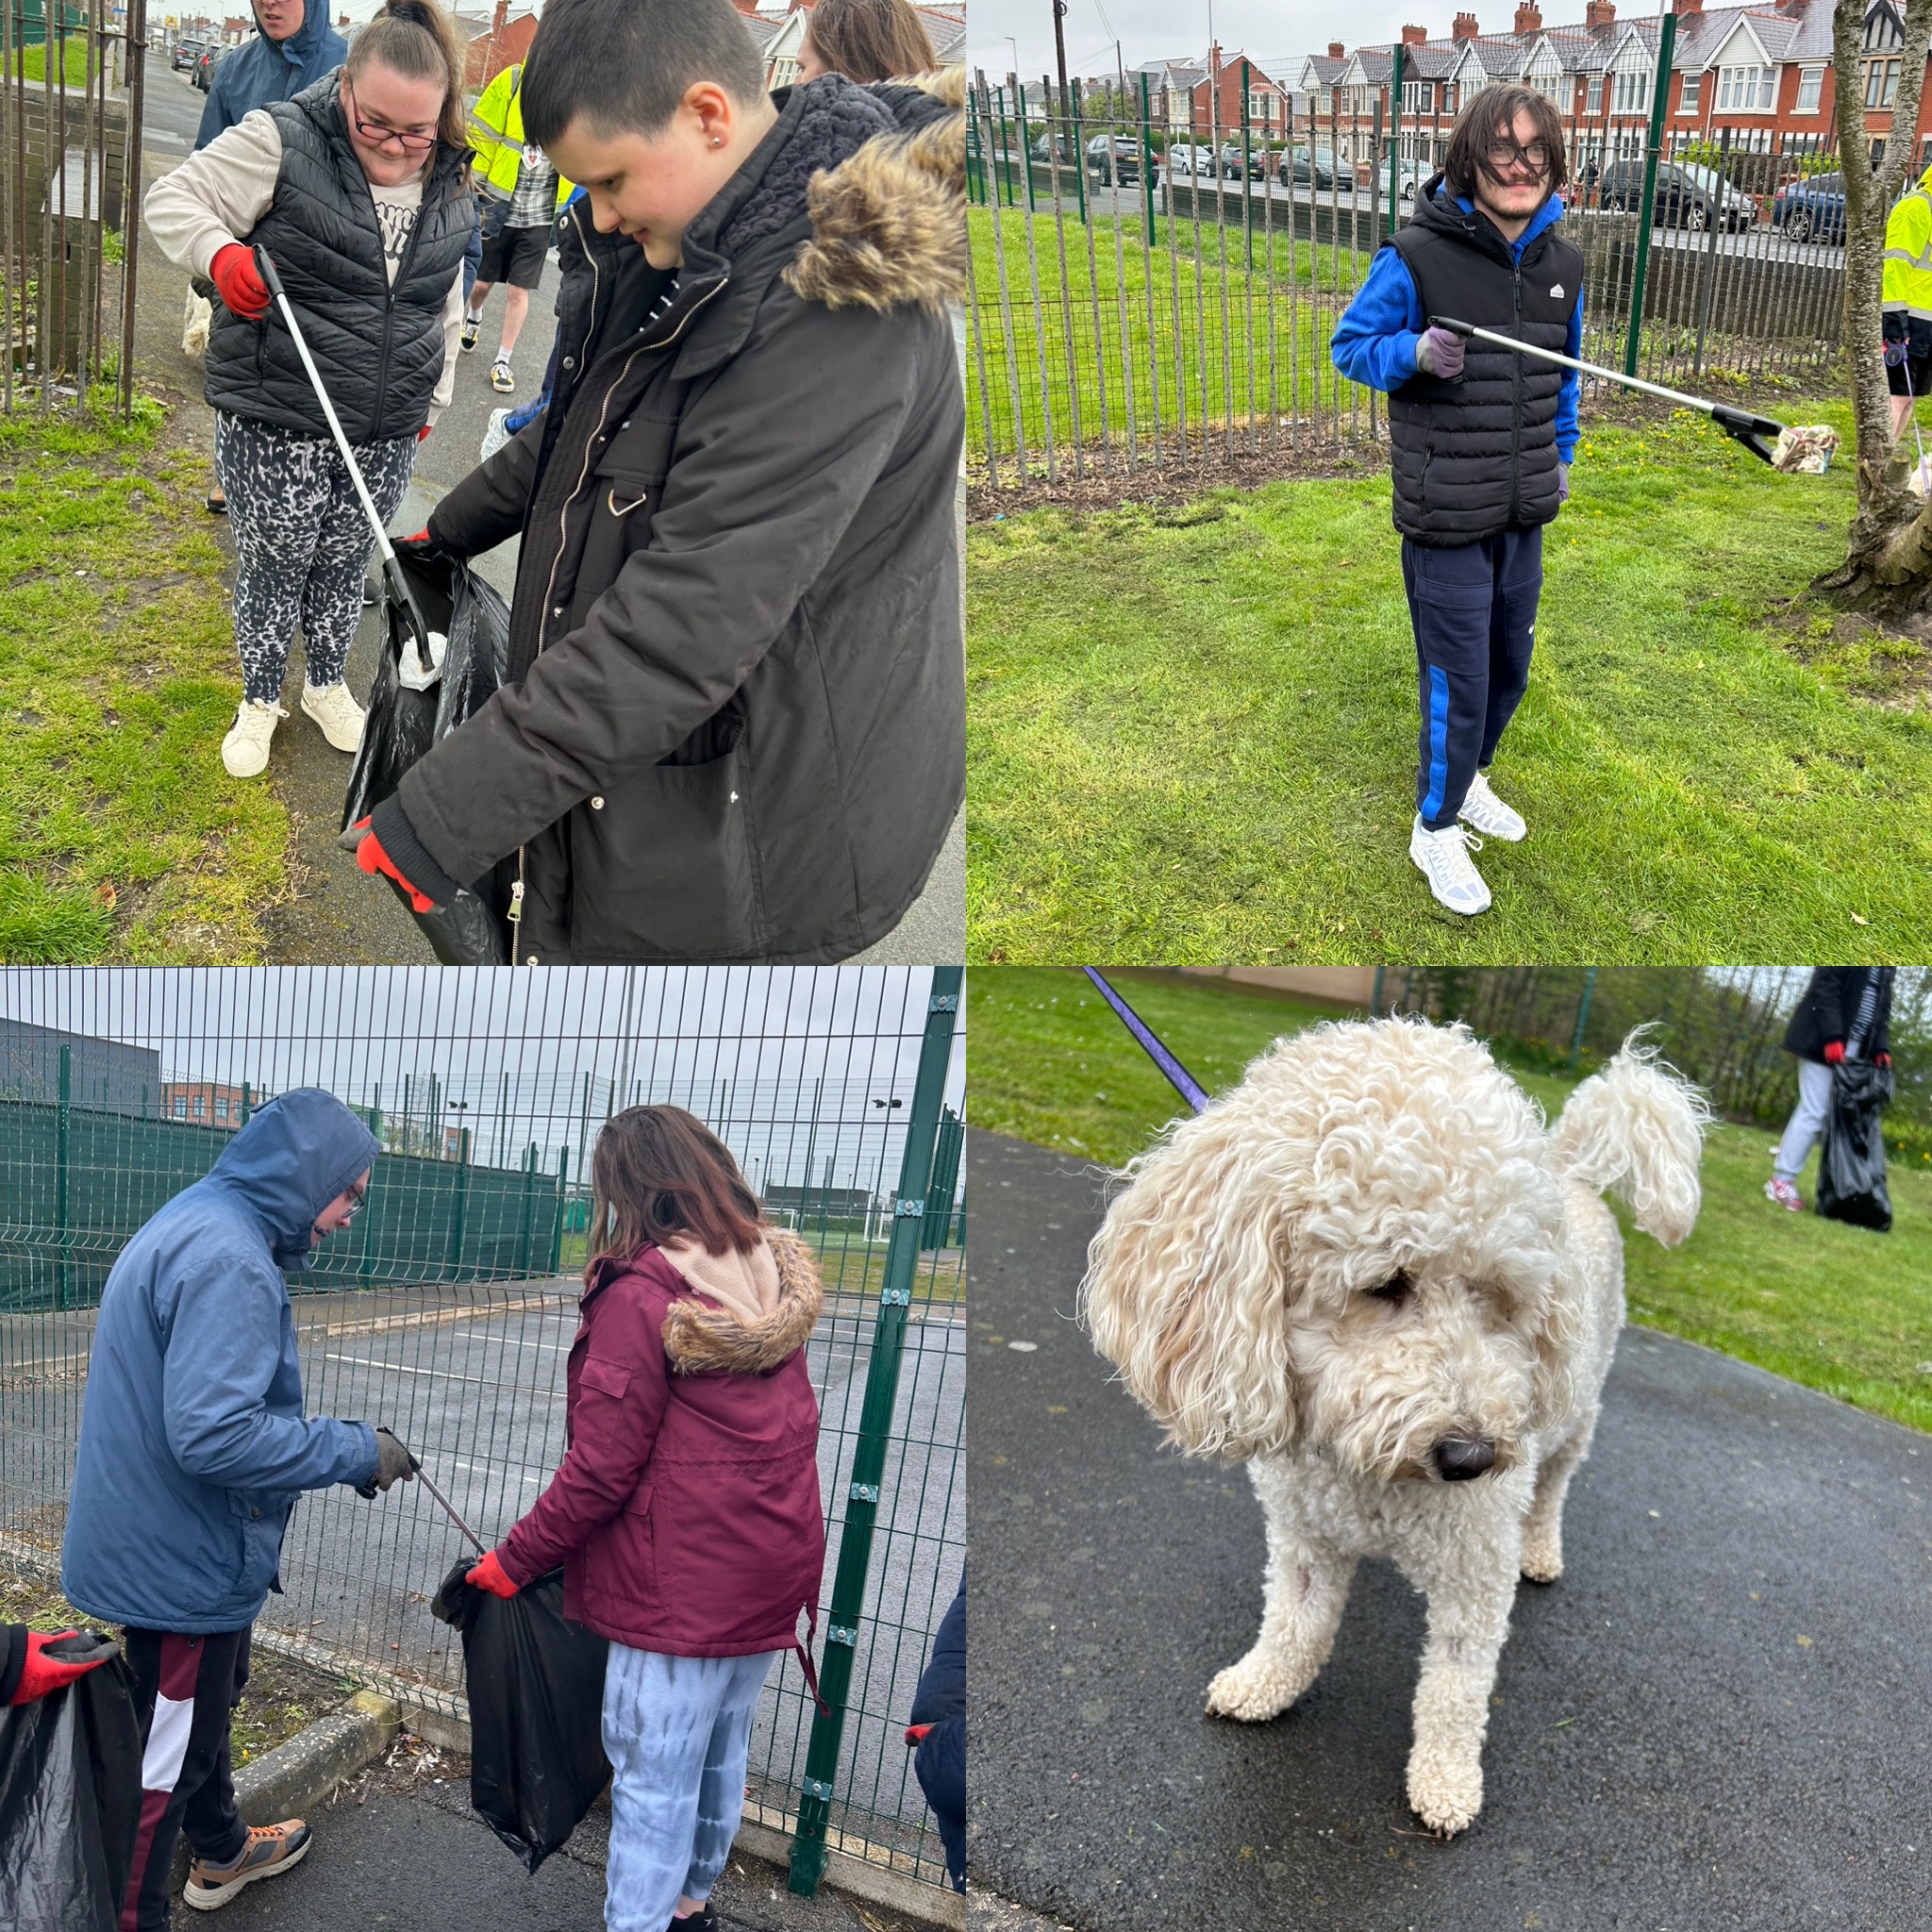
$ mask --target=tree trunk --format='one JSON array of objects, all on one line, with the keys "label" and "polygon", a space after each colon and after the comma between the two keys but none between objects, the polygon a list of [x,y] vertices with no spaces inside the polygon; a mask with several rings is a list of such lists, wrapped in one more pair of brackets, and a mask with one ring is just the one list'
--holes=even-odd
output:
[{"label": "tree trunk", "polygon": [[1883,258],[1888,215],[1903,190],[1912,158],[1928,48],[1932,48],[1932,0],[1908,0],[1905,12],[1900,80],[1881,168],[1869,169],[1863,78],[1865,7],[1862,0],[1840,0],[1834,13],[1834,86],[1846,211],[1844,344],[1854,391],[1857,502],[1844,566],[1819,578],[1812,589],[1854,608],[1898,613],[1932,606],[1932,496],[1923,500],[1907,488],[1907,464],[1894,446],[1883,355]]}]

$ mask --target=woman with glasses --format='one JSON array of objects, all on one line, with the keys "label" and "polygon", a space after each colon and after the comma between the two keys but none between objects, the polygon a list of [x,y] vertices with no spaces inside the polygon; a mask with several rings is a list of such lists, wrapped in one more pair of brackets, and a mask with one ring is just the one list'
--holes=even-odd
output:
[{"label": "woman with glasses", "polygon": [[1487,838],[1513,843],[1526,837],[1525,819],[1492,791],[1487,771],[1527,685],[1542,573],[1541,532],[1568,497],[1569,470],[1578,438],[1577,374],[1437,325],[1447,317],[1574,358],[1580,353],[1583,255],[1557,234],[1568,171],[1561,124],[1551,102],[1528,88],[1487,88],[1457,118],[1441,173],[1423,187],[1411,221],[1382,247],[1333,337],[1332,359],[1346,376],[1390,393],[1393,508],[1418,661],[1422,713],[1419,771],[1408,854],[1439,903],[1463,916],[1484,911],[1491,895],[1468,854]]},{"label": "woman with glasses", "polygon": [[291,99],[252,112],[153,186],[144,204],[149,231],[170,258],[211,279],[219,293],[207,358],[206,397],[217,412],[215,459],[235,535],[238,563],[233,617],[245,690],[221,755],[230,775],[253,777],[266,769],[293,631],[303,631],[306,680],[300,706],[336,750],[356,751],[365,717],[343,679],[373,538],[299,352],[256,269],[255,247],[269,251],[380,516],[394,515],[409,480],[415,447],[450,398],[463,308],[462,265],[475,222],[461,92],[463,60],[450,18],[431,0],[387,0],[356,39],[345,63]]}]

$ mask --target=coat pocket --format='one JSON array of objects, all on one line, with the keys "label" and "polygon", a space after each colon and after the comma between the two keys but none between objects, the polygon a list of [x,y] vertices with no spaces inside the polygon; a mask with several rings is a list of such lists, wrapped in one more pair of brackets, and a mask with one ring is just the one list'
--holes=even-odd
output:
[{"label": "coat pocket", "polygon": [[620,1558],[629,1591],[641,1605],[655,1606],[658,1597],[658,1568],[655,1541],[656,1526],[652,1509],[655,1484],[646,1481],[639,1486],[621,1512],[623,1546]]},{"label": "coat pocket", "polygon": [[665,478],[662,469],[641,465],[617,454],[607,458],[593,473],[583,558],[575,580],[579,584],[601,587],[614,582],[630,556],[646,545]]},{"label": "coat pocket", "polygon": [[741,715],[720,713],[675,749],[669,759],[625,779],[621,789],[580,805],[571,817],[573,954],[586,961],[651,958],[687,961],[743,958],[762,950],[764,928],[744,779],[749,763]]}]

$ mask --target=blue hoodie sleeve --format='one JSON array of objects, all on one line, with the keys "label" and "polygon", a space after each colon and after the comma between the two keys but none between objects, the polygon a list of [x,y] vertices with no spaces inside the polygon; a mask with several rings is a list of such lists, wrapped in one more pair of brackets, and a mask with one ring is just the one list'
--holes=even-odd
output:
[{"label": "blue hoodie sleeve", "polygon": [[[1579,437],[1579,410],[1580,376],[1575,370],[1565,370],[1559,393],[1556,424],[1556,437],[1559,459],[1567,464],[1573,462]],[[1583,291],[1579,288],[1570,321],[1564,352],[1573,358],[1579,358],[1582,343]]]},{"label": "blue hoodie sleeve", "polygon": [[235,122],[229,110],[225,76],[218,69],[211,81],[194,144],[195,151],[202,150]]},{"label": "blue hoodie sleeve", "polygon": [[1394,248],[1384,244],[1374,258],[1366,279],[1336,326],[1330,346],[1334,365],[1350,379],[1385,391],[1392,391],[1416,375],[1416,345],[1424,325],[1419,294],[1406,263]]},{"label": "blue hoodie sleeve", "polygon": [[211,1266],[199,1257],[178,1292],[163,1361],[163,1418],[170,1448],[186,1473],[229,1489],[304,1490],[371,1479],[378,1464],[375,1432],[367,1424],[273,1414],[266,1400],[283,1357],[283,1288],[279,1276],[264,1271],[260,1262],[238,1257]]}]

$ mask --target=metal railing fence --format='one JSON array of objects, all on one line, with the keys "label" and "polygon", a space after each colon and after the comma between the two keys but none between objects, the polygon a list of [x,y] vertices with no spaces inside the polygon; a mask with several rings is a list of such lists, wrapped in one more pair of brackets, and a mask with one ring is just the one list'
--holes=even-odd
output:
[{"label": "metal railing fence", "polygon": [[145,0],[128,0],[117,24],[107,0],[56,0],[30,8],[25,0],[0,0],[0,414],[33,406],[43,415],[70,405],[76,415],[89,408],[95,385],[108,384],[123,417],[132,409],[139,213],[142,190],[142,128],[147,29]]},{"label": "metal railing fence", "polygon": [[[1138,465],[1330,452],[1381,438],[1387,422],[1380,396],[1342,378],[1329,358],[1330,338],[1374,255],[1444,157],[1454,117],[1441,108],[1364,120],[1283,101],[1240,63],[1240,118],[1224,123],[1218,88],[1196,90],[1182,126],[1160,125],[1145,75],[1055,85],[975,80],[969,105],[969,447],[994,489],[1126,473]],[[1821,375],[1838,358],[1843,297],[1843,199],[1834,131],[1663,128],[1651,159],[1649,126],[1604,89],[1564,115],[1569,169],[1564,233],[1585,255],[1583,358],[1675,384]]]},{"label": "metal railing fence", "polygon": [[[0,1560],[48,1571],[57,1566],[101,1286],[125,1240],[164,1201],[209,1169],[232,1132],[268,1097],[299,1085],[323,1085],[370,1120],[381,1141],[365,1210],[291,1282],[308,1412],[387,1422],[405,1439],[479,1536],[498,1541],[539,1493],[563,1455],[564,1373],[589,1239],[586,1171],[602,1122],[626,1105],[670,1101],[696,1112],[728,1143],[773,1220],[793,1226],[818,1254],[827,1300],[807,1355],[823,1414],[819,1458],[829,1541],[816,1644],[837,1726],[819,1730],[794,1657],[775,1671],[756,1722],[749,1820],[806,1840],[794,1883],[813,1881],[829,1847],[942,1887],[943,1862],[901,1735],[918,1676],[964,1563],[964,1288],[958,1154],[965,1059],[956,969],[564,969],[546,975],[438,968],[0,972]],[[387,1689],[415,1707],[463,1716],[460,1650],[426,1605],[463,1546],[448,1519],[413,1485],[371,1504],[341,1489],[299,1501],[284,1542],[281,1583],[256,1627],[264,1645]]]}]

